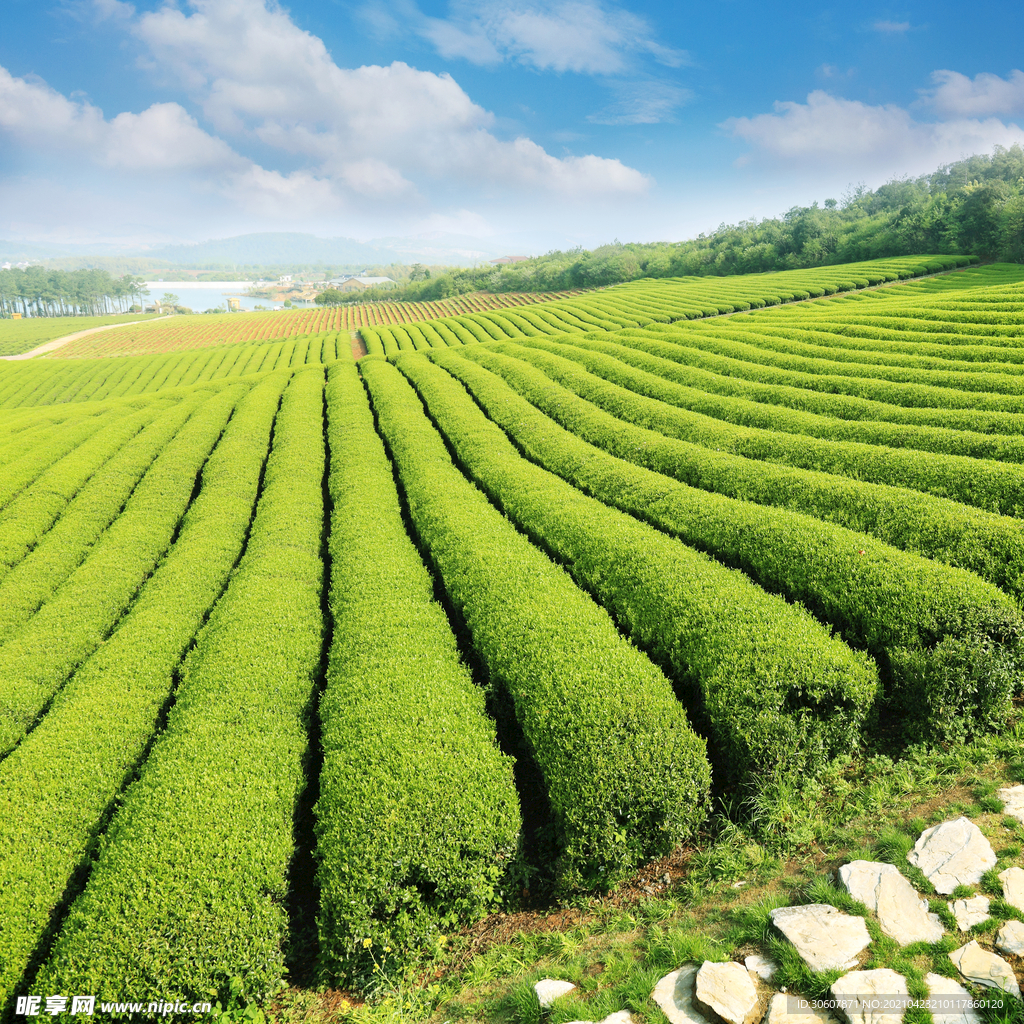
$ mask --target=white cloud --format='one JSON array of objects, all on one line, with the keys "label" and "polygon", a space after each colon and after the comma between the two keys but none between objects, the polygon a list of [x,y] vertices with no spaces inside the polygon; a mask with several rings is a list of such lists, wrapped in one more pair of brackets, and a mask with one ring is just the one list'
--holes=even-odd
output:
[{"label": "white cloud", "polygon": [[852,67],[848,68],[844,71],[839,66],[831,64],[825,63],[816,68],[815,73],[819,78],[829,80],[837,80],[853,78],[857,74],[857,69]]},{"label": "white cloud", "polygon": [[249,163],[234,152],[227,143],[203,131],[186,111],[177,103],[159,103],[151,106],[139,114],[124,112],[111,119],[102,148],[101,162],[111,167],[164,172],[187,168],[198,169],[202,168],[238,171]]},{"label": "white cloud", "polygon": [[16,78],[0,66],[0,129],[25,139],[35,136],[37,145],[52,145],[63,139],[70,145],[94,146],[103,129],[103,118],[101,110],[86,103],[74,103],[34,78]]},{"label": "white cloud", "polygon": [[[641,193],[649,186],[648,178],[617,160],[592,156],[555,159],[527,138],[504,142],[493,134],[494,116],[475,103],[449,75],[420,71],[403,63],[347,69],[335,65],[321,39],[299,28],[282,9],[267,0],[190,0],[191,14],[170,6],[140,16],[134,33],[146,43],[158,69],[188,89],[218,131],[242,139],[248,138],[312,162],[308,169],[364,196],[408,198],[416,194],[412,182],[424,177],[476,186],[531,189],[583,198],[603,193]],[[539,48],[543,41],[542,25],[519,24]],[[543,59],[556,59],[552,48]]]},{"label": "white cloud", "polygon": [[613,125],[651,124],[673,120],[674,111],[693,96],[690,91],[665,82],[649,81],[615,83],[615,90],[619,97],[616,103],[602,111],[588,116],[590,123]]},{"label": "white cloud", "polygon": [[896,22],[889,20],[881,20],[875,22],[872,27],[876,31],[888,34],[899,34],[904,33],[910,30],[911,26],[909,22]]},{"label": "white cloud", "polygon": [[628,70],[635,55],[646,54],[665,66],[680,67],[689,59],[684,52],[653,41],[646,19],[595,0],[561,0],[555,3],[539,3],[534,0],[487,0],[471,3],[460,0],[449,19],[415,18],[417,32],[432,42],[443,57],[458,57],[483,65],[510,60],[545,71],[572,72],[600,75],[618,75]]},{"label": "white cloud", "polygon": [[120,0],[93,0],[93,5],[96,15],[99,20],[113,19],[119,21],[126,21],[133,17],[136,9],[133,4]]},{"label": "white cloud", "polygon": [[[69,100],[42,82],[14,77],[0,66],[0,138],[4,133],[13,141],[37,153],[72,162],[77,177],[82,177],[89,166],[114,174],[106,181],[124,196],[134,183],[147,186],[163,180],[177,190],[216,194],[246,207],[271,213],[288,209],[294,213],[340,209],[343,201],[336,184],[300,170],[286,175],[265,169],[235,152],[226,142],[203,131],[186,110],[176,103],[157,103],[137,114],[126,111],[107,121],[100,109],[86,102]],[[353,191],[368,191],[358,180]]]},{"label": "white cloud", "polygon": [[936,88],[923,91],[923,100],[941,114],[980,117],[988,115],[1010,115],[1024,111],[1024,72],[1014,69],[1006,80],[992,73],[981,72],[973,79],[952,70],[937,70],[930,75]]},{"label": "white cloud", "polygon": [[808,96],[806,104],[776,101],[773,113],[727,120],[721,127],[734,137],[748,142],[753,148],[740,162],[766,157],[793,167],[834,168],[857,174],[923,173],[971,154],[990,151],[996,145],[1024,144],[1024,132],[1016,124],[1006,124],[994,118],[982,120],[965,118],[933,123],[916,121],[907,110],[894,105],[875,106],[838,98],[818,89]]},{"label": "white cloud", "polygon": [[74,151],[103,166],[149,171],[172,171],[184,168],[208,168],[237,169],[245,163],[226,143],[204,132],[180,105],[173,103],[154,104],[140,114],[123,113],[108,122],[100,109],[88,103],[70,100],[40,81],[16,78],[0,66],[0,128],[23,141],[53,151]]}]

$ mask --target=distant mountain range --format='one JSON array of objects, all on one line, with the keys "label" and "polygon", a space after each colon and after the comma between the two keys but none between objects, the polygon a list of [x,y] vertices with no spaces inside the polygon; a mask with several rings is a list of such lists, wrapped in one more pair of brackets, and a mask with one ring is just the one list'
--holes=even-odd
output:
[{"label": "distant mountain range", "polygon": [[102,244],[81,245],[77,244],[61,244],[46,242],[33,242],[0,240],[0,263],[9,262],[13,263],[36,260],[93,255],[109,256],[118,250],[114,247]]},{"label": "distant mountain range", "polygon": [[471,265],[505,254],[504,250],[474,237],[443,233],[436,233],[415,237],[394,236],[362,242],[349,238],[325,238],[303,233],[268,232],[249,234],[191,244],[163,244],[150,247],[117,245],[112,243],[66,244],[39,242],[0,241],[0,263],[50,260],[77,261],[89,266],[89,258],[141,260],[151,267],[159,263],[187,266],[201,265],[274,267],[301,264],[348,265],[379,265],[420,262],[428,264]]},{"label": "distant mountain range", "polygon": [[384,264],[402,261],[397,251],[348,238],[322,238],[307,234],[274,232],[250,234],[187,245],[171,245],[138,250],[132,254],[166,261],[176,264],[201,264],[290,265],[298,263],[359,263]]}]

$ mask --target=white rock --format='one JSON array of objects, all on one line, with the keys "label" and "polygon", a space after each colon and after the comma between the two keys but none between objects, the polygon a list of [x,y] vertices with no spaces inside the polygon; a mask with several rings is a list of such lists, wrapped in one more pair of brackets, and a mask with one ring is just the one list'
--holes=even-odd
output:
[{"label": "white rock", "polygon": [[758,1001],[757,991],[745,966],[735,962],[718,963],[705,961],[698,970],[695,980],[694,1003],[698,1010],[713,1020],[717,1017],[728,1024],[744,1024],[757,1007]]},{"label": "white rock", "polygon": [[997,859],[990,845],[978,827],[964,817],[951,821],[942,823],[924,831],[907,857],[908,862],[920,868],[939,893],[948,895],[959,885],[971,885],[979,883],[986,871],[995,866]]},{"label": "white rock", "polygon": [[903,1015],[893,1010],[892,1004],[898,996],[909,999],[909,991],[905,978],[891,969],[876,969],[867,971],[852,971],[835,981],[831,988],[832,995],[838,1000],[845,1000],[845,1005],[841,1011],[850,1024],[895,1024]]},{"label": "white rock", "polygon": [[1006,902],[1018,909],[1024,911],[1024,869],[1014,866],[1001,872],[998,877],[1002,884],[1003,896]]},{"label": "white rock", "polygon": [[975,925],[989,919],[990,915],[990,902],[988,898],[979,895],[969,899],[962,899],[947,904],[953,914],[961,931],[966,931]]},{"label": "white rock", "polygon": [[996,936],[995,944],[998,949],[1005,953],[1018,956],[1024,956],[1024,923],[1016,920],[1009,920],[1001,927]]},{"label": "white rock", "polygon": [[776,970],[776,965],[770,960],[762,956],[754,954],[746,957],[744,963],[747,970],[756,975],[765,981],[770,981],[774,975]]},{"label": "white rock", "polygon": [[978,984],[1002,990],[1020,998],[1021,993],[1013,971],[1008,963],[1000,957],[981,948],[975,940],[949,954],[949,957],[965,978]]},{"label": "white rock", "polygon": [[[798,1008],[798,1002],[802,997],[788,995],[779,993],[772,998],[763,1024],[837,1024],[837,1018],[831,1015],[827,1011],[813,1008],[809,1006],[805,1008]],[[795,1005],[795,1012],[791,1012],[789,1002],[792,997]]]},{"label": "white rock", "polygon": [[813,971],[822,971],[836,968],[846,970],[856,966],[858,954],[868,946],[871,940],[863,918],[846,915],[826,903],[795,907],[777,908],[770,913],[773,925],[792,943],[801,957]]},{"label": "white rock", "polygon": [[842,866],[839,870],[840,881],[853,898],[863,903],[877,915],[882,931],[904,946],[919,941],[934,943],[942,938],[944,930],[937,915],[928,912],[928,903],[921,898],[909,881],[892,864],[858,860]]},{"label": "white rock", "polygon": [[[597,1024],[633,1024],[633,1020],[629,1011],[624,1010],[609,1015]],[[585,1021],[573,1021],[568,1024],[595,1024],[595,1022]]]},{"label": "white rock", "polygon": [[929,998],[933,1000],[931,1012],[934,1024],[981,1024],[982,1018],[976,1010],[966,1005],[974,999],[967,990],[954,980],[932,973],[927,973],[924,980],[929,992]]},{"label": "white rock", "polygon": [[652,993],[652,999],[661,1009],[671,1024],[708,1024],[707,1019],[693,1006],[694,983],[699,964],[688,964],[662,978],[655,987]]},{"label": "white rock", "polygon": [[555,1000],[574,990],[576,986],[569,982],[562,980],[544,979],[536,983],[534,987],[541,1007],[546,1009],[551,1007]]},{"label": "white rock", "polygon": [[1004,802],[1004,813],[1024,822],[1024,784],[998,790],[997,797]]}]

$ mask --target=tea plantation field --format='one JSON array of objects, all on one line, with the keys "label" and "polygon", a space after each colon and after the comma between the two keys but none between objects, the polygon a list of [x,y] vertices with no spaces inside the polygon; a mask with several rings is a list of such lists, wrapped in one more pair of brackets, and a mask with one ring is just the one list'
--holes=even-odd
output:
[{"label": "tea plantation field", "polygon": [[304,957],[328,984],[357,985],[371,971],[370,948],[406,957],[514,899],[525,878],[539,878],[557,898],[602,890],[698,834],[718,796],[748,796],[774,779],[811,778],[835,757],[870,743],[896,755],[910,744],[951,744],[1007,727],[1024,695],[1024,268],[937,255],[744,277],[647,280],[547,302],[360,329],[370,354],[354,363],[347,332],[339,330],[135,356],[0,363],[0,1006],[28,993],[173,993],[183,999],[266,998]]}]

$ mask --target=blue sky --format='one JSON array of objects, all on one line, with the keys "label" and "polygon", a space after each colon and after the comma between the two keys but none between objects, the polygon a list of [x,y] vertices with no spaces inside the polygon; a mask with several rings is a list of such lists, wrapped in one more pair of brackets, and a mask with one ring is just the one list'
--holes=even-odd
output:
[{"label": "blue sky", "polygon": [[1024,5],[990,2],[751,3],[615,3],[610,0],[450,0],[321,0],[280,5],[268,0],[58,0],[4,0],[4,30],[0,37],[0,237],[34,240],[131,243],[198,240],[250,231],[297,230],[362,238],[462,235],[525,252],[613,240],[680,239],[735,220],[779,214],[791,205],[841,197],[850,186],[925,172],[944,162],[1024,140]]}]

